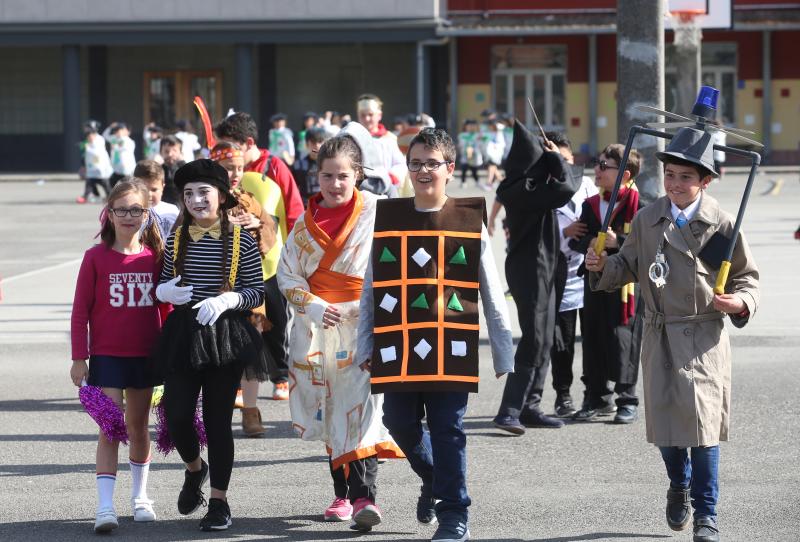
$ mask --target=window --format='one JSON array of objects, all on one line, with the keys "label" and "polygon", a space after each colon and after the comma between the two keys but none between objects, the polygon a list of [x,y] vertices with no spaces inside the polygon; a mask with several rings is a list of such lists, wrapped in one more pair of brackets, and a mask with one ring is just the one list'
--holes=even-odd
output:
[{"label": "window", "polygon": [[492,77],[494,104],[497,111],[507,113],[521,120],[529,127],[534,127],[535,123],[528,101],[532,102],[541,123],[547,130],[563,130],[565,125],[565,99],[567,50],[565,46],[533,46],[499,45],[492,47]]},{"label": "window", "polygon": [[[720,91],[718,109],[724,123],[733,123],[736,119],[735,99],[737,86],[736,81],[736,43],[702,43],[701,56],[701,84],[714,87]],[[666,49],[665,92],[665,101],[666,109],[681,114],[688,114],[688,111],[675,111],[677,102],[677,69],[674,63],[674,47],[670,44]]]},{"label": "window", "polygon": [[208,72],[176,71],[174,72],[151,72],[145,73],[144,82],[144,108],[145,115],[144,124],[151,122],[163,127],[173,127],[177,120],[184,119],[191,120],[197,129],[199,122],[199,116],[193,104],[194,96],[198,95],[203,98],[212,120],[219,119],[221,115],[222,101],[222,71]]}]

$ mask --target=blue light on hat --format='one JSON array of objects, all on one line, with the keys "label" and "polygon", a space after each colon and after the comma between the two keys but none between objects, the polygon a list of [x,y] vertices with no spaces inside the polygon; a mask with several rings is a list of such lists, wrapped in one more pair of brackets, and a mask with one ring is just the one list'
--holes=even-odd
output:
[{"label": "blue light on hat", "polygon": [[692,114],[701,117],[713,119],[716,115],[718,98],[719,98],[719,90],[709,86],[701,86],[697,99],[692,110]]}]

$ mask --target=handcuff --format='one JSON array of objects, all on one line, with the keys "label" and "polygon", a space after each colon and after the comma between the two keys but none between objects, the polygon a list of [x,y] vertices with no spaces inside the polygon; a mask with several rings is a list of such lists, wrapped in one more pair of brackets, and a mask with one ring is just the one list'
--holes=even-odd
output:
[{"label": "handcuff", "polygon": [[658,289],[666,286],[666,279],[669,274],[669,266],[662,251],[663,249],[664,239],[662,238],[658,246],[654,262],[649,267],[648,274],[650,279]]}]

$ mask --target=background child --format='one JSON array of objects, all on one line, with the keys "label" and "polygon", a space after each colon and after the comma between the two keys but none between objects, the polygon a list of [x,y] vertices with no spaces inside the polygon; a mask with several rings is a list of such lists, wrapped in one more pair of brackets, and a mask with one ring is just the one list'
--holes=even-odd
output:
[{"label": "background child", "polygon": [[93,196],[99,197],[98,186],[102,188],[106,197],[109,195],[110,190],[108,180],[113,172],[107,150],[105,139],[99,134],[100,126],[99,122],[89,119],[83,126],[85,138],[82,144],[83,156],[83,176],[85,180],[85,187],[83,195],[78,197],[76,202],[81,204],[85,203]]},{"label": "background child", "polygon": [[[639,281],[646,309],[642,361],[647,441],[659,447],[670,483],[667,494],[666,517],[669,528],[677,531],[685,529],[691,520],[690,499],[694,514],[694,540],[705,542],[719,541],[716,507],[719,493],[719,442],[728,439],[731,390],[731,353],[728,335],[724,327],[724,318],[727,314],[735,327],[744,327],[755,313],[759,302],[759,274],[744,235],[740,233],[730,262],[729,277],[724,294],[715,294],[714,289],[725,245],[732,235],[734,221],[705,190],[716,175],[713,163],[713,138],[698,130],[683,128],[676,133],[665,152],[656,153],[664,165],[664,186],[666,194],[640,211],[634,220],[632,230],[618,253],[596,255],[590,246],[585,263],[592,289],[610,291],[632,281]],[[668,265],[665,283],[655,283],[651,268]]]},{"label": "background child", "polygon": [[306,155],[295,162],[293,166],[293,173],[303,201],[303,205],[307,206],[309,199],[319,192],[317,154],[323,142],[331,137],[323,128],[311,128],[305,131],[305,141]]},{"label": "background child", "polygon": [[[417,505],[417,519],[424,524],[438,519],[439,527],[431,540],[468,540],[468,508],[471,503],[466,487],[466,436],[462,425],[469,391],[477,391],[478,357],[478,290],[484,307],[497,378],[513,369],[513,347],[508,313],[483,218],[486,204],[482,198],[452,199],[444,191],[455,169],[456,149],[450,136],[443,129],[423,129],[411,142],[406,160],[416,194],[413,199],[381,200],[378,205],[371,263],[366,272],[361,302],[356,362],[372,370],[372,393],[384,393],[384,424],[409,460],[409,464],[423,482]],[[398,277],[403,284],[409,276],[442,278],[453,277],[476,286],[444,289],[404,286],[409,291],[403,295],[380,282],[389,277]],[[405,328],[407,317],[416,322],[453,322],[475,326],[457,331],[437,323],[412,335],[413,331],[379,331],[396,325]],[[441,231],[430,244],[411,234],[404,240],[392,236],[400,229]],[[406,380],[402,372],[413,366],[414,378]],[[409,303],[407,307],[397,307],[398,295]],[[425,415],[430,433],[421,424]],[[437,316],[440,309],[446,311],[442,318]],[[406,352],[401,344],[408,344],[410,351]],[[406,267],[406,276],[397,273]],[[451,232],[465,232],[465,237]]]},{"label": "background child", "polygon": [[[583,254],[570,248],[569,241],[582,239],[587,234],[587,226],[579,220],[584,200],[599,193],[593,181],[586,176],[582,176],[580,186],[568,203],[555,210],[555,215],[558,222],[560,250],[558,257],[555,282],[557,311],[555,325],[555,334],[551,353],[552,385],[556,393],[554,412],[557,418],[571,417],[577,411],[574,407],[570,392],[573,381],[573,366],[576,334],[579,320],[583,329],[588,324],[583,317],[584,293],[584,281],[582,276],[578,276],[578,270],[582,268]],[[567,163],[573,165],[574,159],[570,141],[563,132],[547,132],[547,138],[556,145]]]},{"label": "background child", "polygon": [[[232,523],[227,497],[234,456],[231,422],[235,395],[243,373],[250,378],[266,378],[266,367],[260,335],[247,320],[250,311],[263,303],[260,260],[256,241],[238,226],[230,225],[226,211],[235,205],[227,171],[214,161],[201,159],[182,166],[175,175],[176,186],[184,196],[184,211],[181,225],[167,240],[160,282],[156,292],[158,299],[175,307],[167,319],[154,356],[164,377],[164,407],[169,434],[186,467],[184,484],[178,499],[178,511],[185,515],[194,512],[204,501],[202,486],[209,476],[211,487],[208,511],[200,523],[201,530],[208,531],[226,530]],[[202,390],[203,418],[208,441],[208,464],[201,457],[198,437],[193,424],[198,397]]]},{"label": "background child", "polygon": [[505,152],[505,137],[496,119],[490,119],[485,123],[485,129],[481,136],[481,151],[484,158],[487,170],[487,181],[480,187],[488,191],[493,189],[494,182],[500,182],[500,177],[499,168],[503,161],[503,157]]},{"label": "background child", "polygon": [[183,158],[182,143],[180,139],[173,135],[168,135],[161,138],[159,151],[163,162],[162,166],[164,173],[164,189],[162,199],[168,203],[176,205],[180,205],[181,198],[179,193],[174,184],[174,178],[176,171],[186,163]]},{"label": "background child", "polygon": [[[587,325],[582,329],[583,345],[583,380],[586,386],[584,406],[572,416],[576,421],[587,421],[597,416],[616,412],[614,423],[631,423],[637,419],[639,401],[635,390],[638,379],[642,332],[642,310],[634,283],[613,292],[594,291],[586,284],[584,294],[584,309]],[[576,252],[585,253],[592,244],[602,225],[624,150],[624,145],[613,144],[604,148],[595,165],[595,183],[601,192],[583,202],[580,221],[587,226],[586,234],[579,240],[568,242]],[[633,148],[630,153],[607,236],[606,246],[609,254],[616,254],[630,231],[632,221],[640,206],[635,180],[641,166],[641,155]],[[615,382],[613,390],[609,388],[609,381]],[[616,405],[610,401],[617,394]]]},{"label": "background child", "polygon": [[[240,184],[244,168],[244,157],[241,148],[236,144],[224,141],[219,143],[211,150],[210,157],[228,171],[231,187],[231,195],[236,199],[236,205],[228,211],[228,218],[232,224],[241,226],[253,236],[257,243],[262,260],[275,243],[277,228],[273,218],[266,213],[251,194],[242,190]],[[241,382],[241,395],[237,392],[237,404],[242,410],[242,427],[246,436],[255,438],[264,434],[261,413],[257,406],[259,383],[257,379],[243,378]],[[260,333],[268,331],[269,327],[263,304],[254,310],[251,322]]]},{"label": "background child", "polygon": [[103,133],[103,137],[107,140],[111,147],[110,159],[113,171],[109,181],[111,188],[124,177],[132,175],[136,164],[135,153],[136,144],[130,137],[130,132],[128,126],[124,123],[120,123],[114,122]]},{"label": "background child", "polygon": [[463,125],[462,131],[458,136],[458,146],[459,156],[461,163],[461,186],[466,186],[466,176],[468,171],[470,172],[477,186],[479,182],[478,175],[478,168],[483,167],[484,159],[480,142],[480,136],[478,122],[472,119],[467,119]]},{"label": "background child", "polygon": [[[356,189],[357,182],[363,177],[361,148],[351,136],[340,135],[325,142],[319,152],[320,193],[311,199],[303,221],[298,221],[283,250],[278,271],[279,286],[296,312],[290,345],[295,385],[289,395],[293,425],[303,440],[323,440],[330,453],[330,465],[336,498],[323,514],[326,521],[344,521],[352,518],[354,529],[367,530],[381,522],[381,513],[375,501],[378,456],[395,457],[401,454],[381,422],[382,396],[371,396],[369,375],[353,363],[363,273],[367,265],[375,213],[376,195]],[[364,129],[368,142],[373,142]]]},{"label": "background child", "polygon": [[285,114],[281,113],[277,113],[271,117],[272,129],[269,130],[269,149],[272,154],[279,157],[285,162],[287,166],[291,167],[295,159],[295,150],[292,130],[286,126],[287,118]]},{"label": "background child", "polygon": [[177,130],[174,135],[181,143],[182,159],[185,163],[193,161],[198,153],[202,148],[198,138],[194,131],[192,124],[187,120],[177,120],[176,125]]},{"label": "background child", "polygon": [[157,221],[163,239],[167,238],[171,232],[179,214],[180,210],[176,205],[162,201],[165,183],[164,182],[164,171],[161,165],[153,160],[143,160],[137,163],[133,173],[134,177],[142,181],[148,189],[150,207],[155,213],[154,217]]},{"label": "background child", "polygon": [[[78,276],[71,320],[72,362],[70,377],[77,387],[85,380],[89,385],[98,386],[121,407],[125,391],[125,420],[130,443],[130,468],[132,476],[131,504],[135,522],[153,521],[157,518],[146,490],[150,459],[150,443],[148,424],[152,388],[157,382],[146,361],[159,334],[160,324],[158,309],[152,292],[161,265],[162,243],[158,228],[150,216],[148,190],[139,181],[122,181],[112,189],[102,218],[101,243],[86,251]],[[96,457],[98,502],[95,526],[95,532],[108,532],[118,527],[118,519],[112,502],[117,470],[119,441],[110,441],[100,431]]]}]

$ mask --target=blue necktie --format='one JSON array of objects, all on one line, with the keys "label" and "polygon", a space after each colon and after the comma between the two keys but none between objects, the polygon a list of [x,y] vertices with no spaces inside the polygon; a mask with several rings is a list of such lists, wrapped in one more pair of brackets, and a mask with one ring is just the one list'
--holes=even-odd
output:
[{"label": "blue necktie", "polygon": [[680,213],[677,218],[676,220],[676,224],[678,228],[682,228],[684,225],[688,223],[688,219],[685,217],[683,213]]}]

